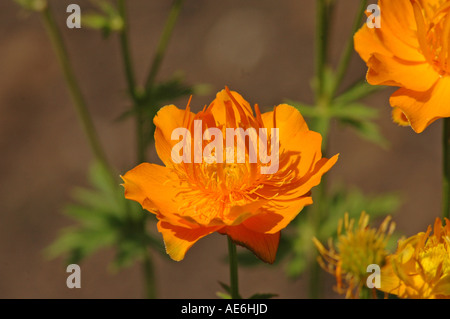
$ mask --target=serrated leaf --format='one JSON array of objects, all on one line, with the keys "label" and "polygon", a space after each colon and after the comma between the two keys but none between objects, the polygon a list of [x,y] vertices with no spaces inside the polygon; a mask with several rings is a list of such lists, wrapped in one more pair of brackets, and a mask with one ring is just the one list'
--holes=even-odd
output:
[{"label": "serrated leaf", "polygon": [[83,259],[95,251],[102,247],[107,246],[115,242],[116,238],[116,234],[110,229],[80,229],[68,228],[63,231],[61,236],[47,248],[46,253],[49,257],[55,257],[64,253],[68,253],[68,263],[78,263]]},{"label": "serrated leaf", "polygon": [[270,293],[257,293],[248,298],[249,299],[270,299],[276,297],[278,297],[278,294]]}]

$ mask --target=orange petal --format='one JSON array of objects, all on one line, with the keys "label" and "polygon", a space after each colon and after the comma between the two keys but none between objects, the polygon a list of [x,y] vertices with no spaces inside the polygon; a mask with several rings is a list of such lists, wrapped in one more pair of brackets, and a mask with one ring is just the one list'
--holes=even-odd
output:
[{"label": "orange petal", "polygon": [[394,57],[389,57],[378,54],[373,54],[367,63],[369,70],[367,74],[367,81],[373,85],[383,85],[398,86],[417,91],[426,91],[432,87],[440,77],[431,65],[426,62],[410,62]]},{"label": "orange petal", "polygon": [[419,50],[419,43],[417,35],[417,26],[413,9],[410,0],[398,0],[394,1],[388,0],[380,0],[379,3],[381,11],[381,28],[375,30],[375,32],[379,32],[379,36],[386,48],[394,55],[402,59],[412,61],[425,61],[425,58]]},{"label": "orange petal", "polygon": [[234,91],[229,91],[228,89],[224,89],[217,93],[214,101],[210,105],[208,109],[213,115],[216,122],[217,127],[222,127],[222,125],[229,128],[238,128],[240,123],[245,123],[249,117],[253,117],[253,112],[249,103],[238,93]]},{"label": "orange petal", "polygon": [[170,220],[173,223],[182,226],[195,226],[190,224],[188,220],[177,215],[178,211],[181,206],[180,200],[178,195],[179,191],[178,177],[169,168],[154,164],[143,163],[126,173],[122,178],[124,180],[125,198],[139,202],[143,208],[153,213],[158,213],[158,219]]},{"label": "orange petal", "polygon": [[418,92],[402,88],[396,91],[390,98],[390,104],[394,107],[400,108],[404,113],[410,122],[412,127],[416,133],[420,133],[434,121],[440,118],[450,117],[450,108],[449,104],[450,98],[450,77],[447,76],[442,78],[429,90],[425,92]]},{"label": "orange petal", "polygon": [[243,225],[237,226],[231,226],[223,228],[219,232],[223,234],[227,234],[234,242],[249,249],[259,258],[264,262],[272,264],[275,260],[280,238],[280,232],[273,234],[264,234],[253,231],[249,229]]},{"label": "orange petal", "polygon": [[172,147],[177,144],[180,140],[172,140],[171,137],[173,130],[177,128],[186,127],[185,122],[186,118],[193,118],[194,114],[188,110],[182,110],[173,105],[169,105],[160,109],[154,119],[155,129],[155,146],[159,157],[167,167],[174,165],[171,156]]},{"label": "orange petal", "polygon": [[377,35],[375,29],[370,29],[365,23],[358,32],[354,36],[354,47],[362,59],[367,62],[373,53],[377,53],[389,56],[393,54],[386,48],[384,44]]},{"label": "orange petal", "polygon": [[423,62],[427,60],[419,50],[419,44],[416,33],[417,29],[413,10],[409,0],[403,0],[391,1],[389,0],[380,2],[381,16],[381,28],[369,28],[365,22],[361,29],[354,35],[354,43],[355,49],[360,55],[363,60],[367,62],[372,54],[381,54],[387,56],[395,56],[401,59],[413,62]]},{"label": "orange petal", "polygon": [[196,242],[203,237],[216,231],[222,227],[210,227],[188,228],[177,226],[163,221],[159,221],[157,225],[158,231],[162,234],[164,241],[166,249],[167,254],[175,261],[179,261],[183,259],[186,253],[192,246]]},{"label": "orange petal", "polygon": [[[294,136],[300,132],[308,132],[308,127],[303,117],[299,111],[292,106],[285,104],[280,105],[276,106],[276,124],[279,129],[280,147],[285,142],[290,140]],[[264,127],[268,129],[268,133],[270,133],[270,129],[274,127],[273,124],[273,117],[274,111],[262,113],[261,117],[264,124]]]},{"label": "orange petal", "polygon": [[272,200],[271,204],[261,208],[262,212],[251,217],[245,220],[243,223],[246,227],[256,232],[272,234],[277,233],[286,227],[300,212],[305,206],[312,204],[312,198],[308,196],[293,200],[289,200],[283,201],[283,196],[280,196]]}]

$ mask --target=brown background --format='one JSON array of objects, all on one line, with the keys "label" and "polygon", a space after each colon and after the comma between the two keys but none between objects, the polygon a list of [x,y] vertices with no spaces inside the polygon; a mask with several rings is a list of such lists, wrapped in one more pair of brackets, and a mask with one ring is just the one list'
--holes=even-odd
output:
[{"label": "brown background", "polygon": [[[60,210],[70,199],[70,190],[75,186],[86,186],[86,172],[92,157],[70,101],[60,70],[38,14],[25,14],[11,0],[1,0],[0,5],[0,289],[0,298],[138,298],[142,296],[141,270],[136,266],[111,275],[106,268],[113,255],[113,251],[103,251],[82,263],[82,288],[70,290],[66,286],[65,266],[62,259],[47,261],[42,250],[54,240],[62,227],[71,225],[72,221],[62,215]],[[183,70],[189,83],[210,83],[213,89],[209,96],[193,98],[193,105],[202,106],[213,98],[215,93],[227,85],[238,91],[251,103],[257,103],[268,108],[280,103],[286,98],[312,102],[312,96],[309,84],[313,74],[314,22],[314,0],[232,0],[222,1],[188,0],[183,8],[159,76],[166,80],[174,71]],[[399,231],[409,235],[425,229],[440,213],[440,180],[441,162],[440,142],[441,122],[436,122],[419,136],[408,128],[400,128],[391,122],[388,98],[393,89],[389,89],[366,100],[368,104],[380,110],[381,131],[390,141],[390,150],[384,150],[357,137],[350,130],[333,127],[330,155],[340,152],[340,160],[330,174],[334,180],[357,186],[367,192],[401,191],[404,201],[395,218]],[[88,1],[50,1],[67,43],[73,63],[102,141],[113,164],[123,173],[135,165],[134,127],[131,120],[119,123],[113,122],[129,105],[125,92],[125,85],[117,38],[102,39],[99,33],[85,28],[70,30],[65,27],[66,8],[69,3],[79,3],[83,10],[89,7]],[[156,257],[159,296],[163,298],[213,298],[219,289],[218,280],[228,282],[227,266],[220,261],[226,253],[226,237],[213,235],[198,242],[181,262],[176,263],[166,258]],[[144,78],[170,6],[170,1],[128,0],[133,57],[139,80]],[[283,273],[283,264],[278,267],[263,266],[240,270],[241,293],[248,295],[254,292],[278,292],[282,298],[305,298],[306,277],[290,282]],[[358,0],[340,0],[333,25],[331,60],[335,62],[349,32]],[[346,83],[363,76],[366,68],[355,54]],[[327,274],[327,296],[336,296],[331,292],[333,280]],[[186,99],[176,103],[184,108]],[[157,160],[153,150],[150,158]]]}]

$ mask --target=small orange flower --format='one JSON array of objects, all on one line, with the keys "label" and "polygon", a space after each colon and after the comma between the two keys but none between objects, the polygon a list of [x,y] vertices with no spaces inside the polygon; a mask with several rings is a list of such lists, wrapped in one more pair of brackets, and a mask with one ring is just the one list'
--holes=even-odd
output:
[{"label": "small orange flower", "polygon": [[446,226],[443,227],[441,219],[437,218],[434,225],[434,233],[431,235],[432,228],[429,226],[426,233],[422,232],[409,238],[400,241],[396,253],[387,257],[387,265],[381,269],[381,290],[388,293],[397,295],[401,298],[425,299],[446,298],[450,298],[450,221],[445,218]]},{"label": "small orange flower", "polygon": [[390,105],[402,111],[404,116],[415,131],[420,134],[426,127],[439,118],[450,117],[450,0],[378,0],[381,14],[380,28],[369,28],[366,23],[355,35],[355,49],[368,66],[367,81],[373,85],[384,85],[401,87],[390,97]]},{"label": "small orange flower", "polygon": [[[165,166],[144,163],[126,173],[123,177],[126,198],[139,202],[144,208],[155,214],[159,221],[157,226],[163,237],[167,253],[176,261],[182,260],[190,247],[201,238],[214,232],[228,235],[234,242],[248,248],[264,261],[270,263],[274,262],[279,242],[280,231],[288,225],[306,205],[312,204],[310,189],[320,183],[321,176],[337,162],[337,155],[330,159],[322,158],[321,149],[321,135],[309,130],[301,114],[293,107],[285,104],[275,107],[274,111],[261,114],[256,104],[254,116],[251,105],[238,94],[227,89],[218,93],[214,101],[197,114],[190,112],[189,104],[185,111],[172,105],[166,106],[159,111],[154,119],[155,127],[155,143],[157,152]],[[273,136],[279,134],[279,169],[269,174],[261,172],[268,165],[265,159],[252,162],[250,145],[245,147],[245,153],[240,153],[237,147],[231,148],[221,140],[212,151],[206,140],[199,142],[195,134],[205,137],[206,130],[211,128],[226,134],[227,129],[264,129],[271,130],[267,135],[268,147],[274,156]],[[179,156],[180,139],[173,140],[175,132],[182,132],[184,128],[186,141],[182,146],[193,146],[194,152],[190,153],[183,148],[184,161],[174,160],[174,151]],[[203,154],[208,150],[215,159],[196,159],[195,146]],[[237,161],[231,163],[217,160],[231,152]],[[278,133],[271,134],[273,128],[278,128]],[[223,147],[223,154],[217,149]],[[259,153],[263,148],[258,144]],[[200,120],[201,126],[196,125]]]}]

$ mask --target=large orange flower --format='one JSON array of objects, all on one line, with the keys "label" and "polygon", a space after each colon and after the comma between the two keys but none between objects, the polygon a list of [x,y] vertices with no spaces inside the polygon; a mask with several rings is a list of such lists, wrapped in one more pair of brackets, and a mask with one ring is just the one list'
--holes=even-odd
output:
[{"label": "large orange flower", "polygon": [[[255,117],[250,105],[237,93],[226,89],[218,93],[214,101],[197,114],[190,112],[189,106],[183,111],[172,105],[166,106],[159,111],[154,119],[156,128],[155,135],[156,151],[166,166],[144,163],[126,173],[123,177],[126,198],[137,201],[146,209],[155,214],[159,221],[157,226],[163,237],[167,252],[171,258],[178,261],[183,259],[187,250],[199,239],[214,232],[228,235],[234,242],[250,249],[262,260],[270,263],[274,262],[279,242],[280,231],[287,226],[306,205],[312,204],[310,189],[320,183],[321,176],[331,168],[337,160],[337,155],[330,159],[322,158],[321,149],[321,135],[309,130],[301,114],[294,108],[286,104],[275,107],[273,112],[261,114],[257,105],[255,105]],[[186,160],[179,163],[173,159],[173,153],[181,141],[177,139],[173,140],[173,131],[178,128],[185,128],[192,134],[185,144],[205,151],[209,141],[198,142],[195,138],[196,124],[201,119],[201,137],[210,128],[216,128],[226,136],[226,128],[279,129],[279,161],[278,170],[268,174],[260,173],[268,161],[258,159],[256,163],[249,160],[250,143],[246,144],[244,160],[233,163],[226,161],[219,163],[204,159],[194,160],[195,154],[190,153]],[[239,150],[229,149],[223,141],[224,150],[222,157],[234,151],[233,156],[239,157]],[[272,151],[272,134],[268,131],[267,140]]]},{"label": "large orange flower", "polygon": [[439,118],[450,117],[450,0],[379,0],[379,4],[381,13],[380,28],[369,28],[366,24],[355,34],[355,48],[367,65],[369,69],[367,73],[367,80],[370,84],[394,86],[401,87],[390,97],[390,104],[403,112],[393,112],[394,120],[399,123],[404,123],[405,117],[413,129],[418,133],[422,132],[426,127]]}]

